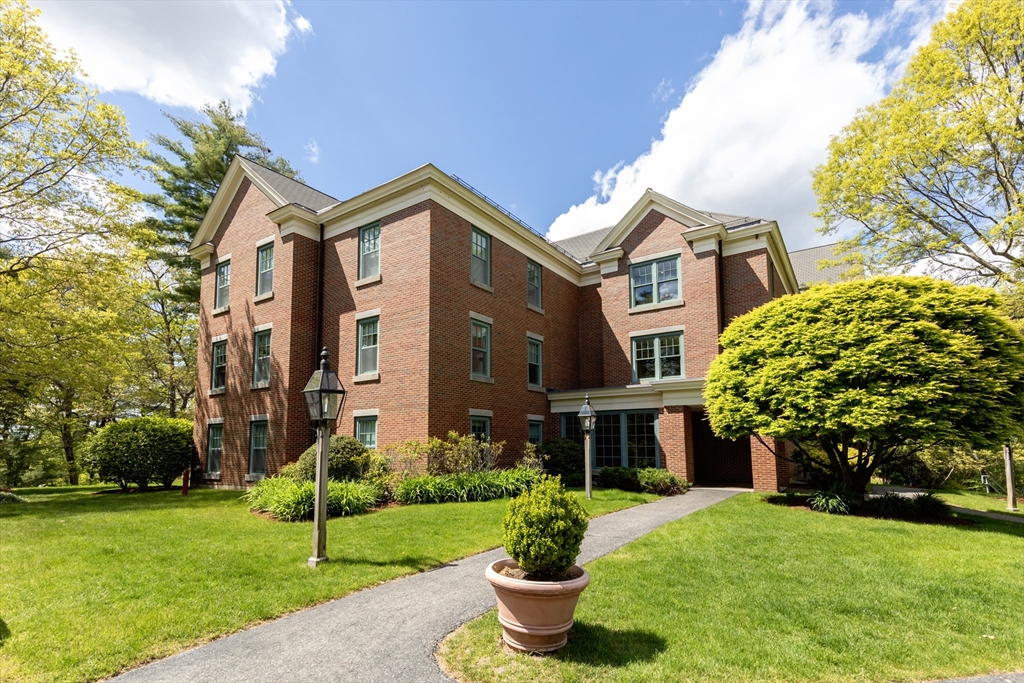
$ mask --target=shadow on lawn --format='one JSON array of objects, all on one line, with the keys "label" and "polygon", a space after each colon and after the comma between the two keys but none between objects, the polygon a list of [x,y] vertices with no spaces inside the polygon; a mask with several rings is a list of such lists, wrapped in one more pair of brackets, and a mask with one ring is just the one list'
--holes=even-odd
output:
[{"label": "shadow on lawn", "polygon": [[409,556],[389,558],[381,560],[371,560],[364,557],[356,558],[344,555],[336,556],[328,552],[330,560],[326,566],[352,566],[359,565],[377,567],[389,567],[396,566],[421,571],[441,569],[452,565],[444,563],[438,558],[422,556]]},{"label": "shadow on lawn", "polygon": [[616,630],[607,628],[601,625],[577,621],[568,635],[568,645],[553,656],[564,661],[600,666],[622,667],[638,661],[649,661],[667,648],[667,641],[662,637],[652,632],[639,630]]},{"label": "shadow on lawn", "polygon": [[0,647],[2,647],[11,634],[9,627],[3,619],[0,619]]},{"label": "shadow on lawn", "polygon": [[234,491],[199,490],[190,492],[187,496],[182,496],[179,490],[173,490],[121,495],[114,494],[104,495],[83,494],[31,500],[27,503],[1,506],[0,511],[4,517],[24,517],[55,516],[71,514],[100,513],[173,509],[192,509],[219,506],[239,500],[242,492]]}]

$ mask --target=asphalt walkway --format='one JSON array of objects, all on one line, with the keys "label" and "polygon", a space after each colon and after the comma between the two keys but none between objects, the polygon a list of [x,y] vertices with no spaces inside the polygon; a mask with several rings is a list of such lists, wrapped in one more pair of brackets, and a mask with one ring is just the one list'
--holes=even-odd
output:
[{"label": "asphalt walkway", "polygon": [[[186,683],[190,682],[245,683],[303,683],[357,681],[383,683],[392,681],[449,683],[449,679],[439,670],[433,654],[439,640],[458,627],[496,605],[493,590],[483,576],[487,565],[506,556],[503,547],[445,565],[436,569],[391,582],[270,622],[145,666],[112,679],[120,683]],[[578,561],[582,565],[610,552],[664,524],[727,499],[742,490],[694,488],[685,495],[667,498],[592,519]]]}]

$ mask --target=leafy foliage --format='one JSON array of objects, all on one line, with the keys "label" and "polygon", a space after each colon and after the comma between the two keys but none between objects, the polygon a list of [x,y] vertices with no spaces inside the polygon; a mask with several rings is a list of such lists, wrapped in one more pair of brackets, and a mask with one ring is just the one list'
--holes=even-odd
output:
[{"label": "leafy foliage", "polygon": [[707,409],[714,432],[726,438],[759,435],[794,441],[797,460],[829,481],[842,482],[850,491],[863,491],[878,467],[939,444],[989,448],[1018,433],[1024,423],[1024,338],[1000,312],[999,298],[993,291],[976,287],[961,287],[924,277],[885,277],[816,287],[801,294],[779,298],[734,320],[720,338],[723,351],[711,365],[705,391]]},{"label": "leafy foliage", "polygon": [[[337,481],[360,479],[363,475],[364,459],[367,450],[363,444],[353,437],[345,435],[332,435],[329,440],[328,457],[328,478]],[[316,476],[316,443],[301,454],[297,463],[296,476],[299,481],[314,481]]]},{"label": "leafy foliage", "polygon": [[585,464],[584,460],[583,447],[571,439],[561,438],[556,438],[541,442],[540,453],[545,458],[544,465],[545,471],[552,476],[560,476],[564,486],[583,486]]},{"label": "leafy foliage", "polygon": [[848,492],[840,485],[835,485],[829,489],[816,491],[808,500],[809,507],[814,510],[831,514],[846,515],[850,513],[851,503]]},{"label": "leafy foliage", "polygon": [[444,441],[435,437],[430,438],[426,446],[428,472],[433,475],[477,472],[490,469],[493,463],[500,461],[505,442],[488,442],[471,435],[461,435],[451,430]]},{"label": "leafy foliage", "polygon": [[[308,481],[300,482],[284,477],[271,477],[259,481],[242,496],[251,509],[268,514],[279,520],[291,522],[313,519],[316,491],[314,482]],[[327,517],[348,516],[362,514],[380,502],[381,493],[378,488],[368,483],[349,481],[328,481]]]},{"label": "leafy foliage", "polygon": [[948,517],[952,515],[952,508],[946,501],[931,492],[926,493],[920,494],[913,499],[913,508],[916,515],[921,517],[940,518]]},{"label": "leafy foliage", "polygon": [[866,504],[867,508],[875,515],[879,517],[895,519],[911,517],[914,513],[915,507],[914,502],[911,498],[903,496],[895,492],[889,491],[880,496],[869,499]]},{"label": "leafy foliage", "polygon": [[88,467],[96,470],[102,480],[117,483],[123,490],[133,483],[145,490],[151,482],[158,482],[166,488],[191,465],[193,448],[192,439],[192,423],[187,420],[155,417],[128,418],[114,423],[101,429],[89,438],[84,447],[84,460]]},{"label": "leafy foliage", "polygon": [[503,522],[503,537],[505,549],[531,580],[558,580],[563,578],[578,556],[588,524],[586,513],[574,495],[564,489],[558,477],[544,476],[532,489],[511,500]]},{"label": "leafy foliage", "polygon": [[0,490],[0,505],[26,503],[28,500],[10,491],[6,491]]},{"label": "leafy foliage", "polygon": [[441,475],[427,475],[406,479],[397,484],[394,494],[395,500],[402,504],[412,504],[485,501],[506,497],[515,497],[530,489],[542,476],[535,470],[517,467],[511,469]]},{"label": "leafy foliage", "polygon": [[1020,283],[1024,267],[1024,136],[1020,133],[1024,112],[1024,51],[1024,8],[1018,0],[966,0],[933,28],[930,42],[921,47],[887,97],[859,112],[851,123],[830,143],[828,161],[814,170],[814,185],[824,234],[837,233],[849,220],[861,228],[847,252],[865,257],[870,267],[907,269],[922,259],[945,272],[958,272],[963,279],[996,282],[1009,279]]},{"label": "leafy foliage", "polygon": [[643,492],[666,496],[684,493],[689,490],[691,484],[664,469],[655,468],[603,467],[598,474],[598,486],[618,489],[626,491]]}]

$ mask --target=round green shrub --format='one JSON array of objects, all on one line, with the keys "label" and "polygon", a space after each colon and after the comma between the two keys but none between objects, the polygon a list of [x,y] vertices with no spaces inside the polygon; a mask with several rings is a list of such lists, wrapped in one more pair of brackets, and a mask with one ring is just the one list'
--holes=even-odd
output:
[{"label": "round green shrub", "polygon": [[949,503],[931,492],[917,495],[913,500],[913,509],[917,516],[930,518],[944,518],[952,516],[953,510]]},{"label": "round green shrub", "polygon": [[530,490],[511,500],[503,522],[504,548],[531,580],[562,580],[578,555],[588,524],[586,513],[574,494],[566,491],[558,477],[544,476]]},{"label": "round green shrub", "polygon": [[556,438],[542,442],[539,448],[539,452],[544,459],[544,468],[547,473],[554,476],[560,476],[562,483],[566,486],[584,486],[584,456],[583,447],[573,440],[564,438]]},{"label": "round green shrub", "polygon": [[[328,478],[335,481],[356,480],[362,476],[362,464],[361,459],[367,451],[366,447],[353,437],[345,435],[335,435],[330,438],[328,453]],[[316,474],[316,443],[301,454],[294,475],[300,481],[314,481]]]},{"label": "round green shrub", "polygon": [[665,469],[657,468],[639,468],[636,473],[642,491],[663,496],[670,496],[684,493],[690,488],[691,484]]},{"label": "round green shrub", "polygon": [[192,435],[193,427],[189,420],[157,417],[140,417],[117,421],[99,430],[86,441],[83,450],[83,464],[87,469],[98,472],[100,480],[117,483],[123,490],[133,483],[145,490],[151,482],[156,482],[167,488],[191,465],[193,449]]}]

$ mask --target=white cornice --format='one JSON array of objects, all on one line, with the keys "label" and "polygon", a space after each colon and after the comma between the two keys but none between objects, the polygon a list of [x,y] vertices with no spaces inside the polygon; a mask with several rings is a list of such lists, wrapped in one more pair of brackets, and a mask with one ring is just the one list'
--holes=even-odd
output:
[{"label": "white cornice", "polygon": [[210,241],[192,246],[188,251],[190,255],[194,258],[200,261],[201,269],[209,267],[212,255],[215,249],[214,245]]},{"label": "white cornice", "polygon": [[293,204],[287,204],[276,209],[267,214],[268,218],[280,227],[280,235],[284,237],[292,233],[296,233],[315,241],[320,239],[319,225],[317,214],[303,207]]},{"label": "white cornice", "polygon": [[618,262],[624,255],[624,250],[620,247],[614,247],[592,256],[593,262],[599,265],[600,271],[602,275],[615,273],[618,269]]},{"label": "white cornice", "polygon": [[235,156],[232,160],[204,218],[189,249],[191,255],[193,249],[212,239],[224,216],[235,196],[243,180],[247,178],[257,187],[278,207],[287,204],[286,200],[256,174],[248,172],[244,164],[239,156]]},{"label": "white cornice", "polygon": [[613,246],[618,246],[623,240],[650,211],[654,209],[685,226],[690,227],[712,225],[716,223],[713,218],[652,190],[648,188],[644,194],[609,232],[593,251],[599,253]]},{"label": "white cornice", "polygon": [[723,244],[723,256],[732,255],[765,248],[781,276],[783,285],[787,293],[791,294],[799,291],[797,281],[781,232],[777,223],[773,221],[739,229],[728,233]]},{"label": "white cornice", "polygon": [[668,380],[650,384],[646,383],[615,387],[607,387],[549,392],[548,397],[552,413],[574,413],[578,411],[583,402],[585,395],[589,394],[594,410],[598,412],[628,410],[655,409],[667,406],[677,406],[681,405],[700,406],[704,404],[703,391],[705,382],[704,378],[684,378],[676,380]]}]

